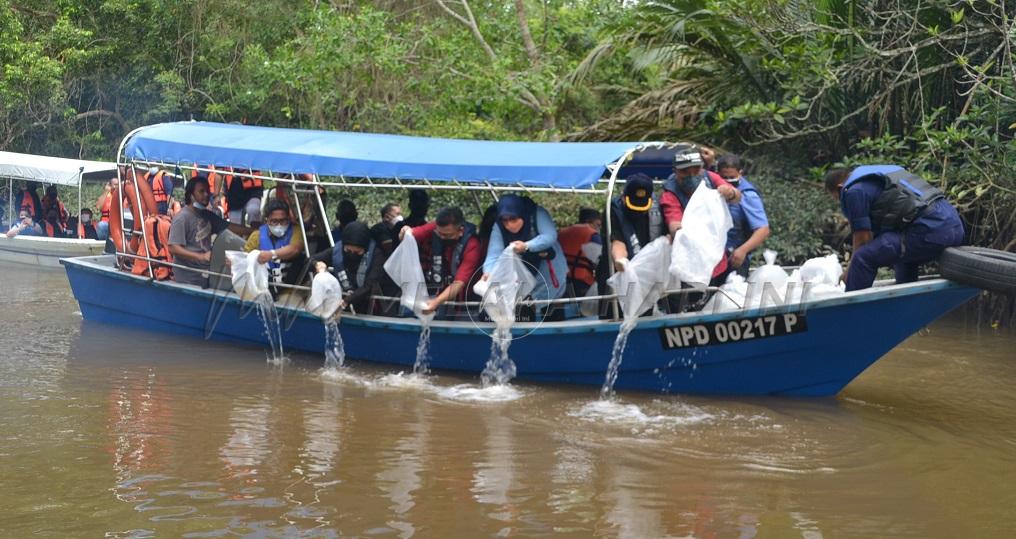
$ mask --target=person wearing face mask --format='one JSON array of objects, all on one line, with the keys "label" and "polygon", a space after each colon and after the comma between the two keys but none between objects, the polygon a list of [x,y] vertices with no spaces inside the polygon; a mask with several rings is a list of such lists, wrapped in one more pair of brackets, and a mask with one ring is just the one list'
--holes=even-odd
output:
[{"label": "person wearing face mask", "polygon": [[202,174],[189,180],[185,186],[184,207],[173,217],[168,236],[168,247],[175,264],[193,269],[175,268],[173,272],[173,278],[176,282],[195,285],[204,288],[208,287],[208,276],[207,272],[210,268],[212,245],[212,236],[228,229],[237,235],[246,236],[251,233],[251,229],[237,224],[232,224],[207,209],[211,197],[207,177]]},{"label": "person wearing face mask", "polygon": [[728,260],[731,268],[744,277],[748,276],[751,253],[758,249],[769,236],[770,229],[761,194],[756,187],[743,177],[741,159],[736,155],[728,154],[719,158],[717,165],[718,174],[725,180],[740,191],[742,195],[741,202],[729,205],[733,226],[728,233],[726,248],[729,254]]},{"label": "person wearing face mask", "polygon": [[[277,198],[269,201],[264,212],[266,220],[258,229],[250,234],[244,248],[245,253],[259,249],[258,263],[267,264],[270,283],[296,284],[303,269],[304,254],[303,233],[300,227],[294,226],[290,219],[290,205],[284,201]],[[279,292],[273,286],[273,296]]]},{"label": "person wearing face mask", "polygon": [[83,208],[80,213],[76,227],[76,237],[79,239],[99,239],[96,227],[92,220],[92,211],[88,208]]},{"label": "person wearing face mask", "polygon": [[42,228],[34,222],[32,215],[28,209],[22,209],[19,213],[19,220],[12,224],[11,228],[6,234],[6,238],[12,238],[16,236],[43,236]]},{"label": "person wearing face mask", "polygon": [[462,300],[465,296],[465,287],[473,275],[480,267],[483,255],[474,225],[466,221],[460,208],[447,206],[439,211],[434,221],[414,228],[404,227],[400,233],[400,240],[407,232],[412,233],[418,244],[421,264],[432,298],[423,313],[433,313],[444,303],[453,299]]},{"label": "person wearing face mask", "polygon": [[[696,147],[676,153],[674,159],[673,172],[664,183],[660,204],[669,233],[673,235],[681,226],[684,211],[698,186],[702,183],[717,191],[729,204],[735,204],[741,201],[741,193],[717,174],[707,171],[703,168],[704,160]],[[730,268],[726,257],[722,257],[713,272],[711,284],[722,284],[725,280]]]},{"label": "person wearing face mask", "polygon": [[[358,313],[372,313],[371,296],[376,295],[391,297],[400,295],[399,289],[384,271],[384,264],[388,256],[373,238],[366,224],[358,220],[347,224],[343,231],[343,241],[333,248],[342,251],[341,261],[335,269],[343,289],[349,293],[340,305],[340,309],[345,309],[350,306]],[[398,310],[397,302],[384,302],[376,314],[395,316]]]},{"label": "person wearing face mask", "polygon": [[395,204],[389,203],[383,206],[380,212],[382,221],[371,227],[370,232],[373,241],[385,252],[386,256],[391,254],[395,246],[395,239],[397,236],[397,227],[403,220],[401,212],[401,207]]},{"label": "person wearing face mask", "polygon": [[482,279],[486,280],[506,247],[511,246],[513,251],[521,257],[533,275],[538,276],[531,296],[537,300],[545,300],[556,299],[562,296],[566,288],[567,262],[559,242],[557,228],[549,212],[529,198],[507,193],[500,199],[497,206],[497,221],[492,230],[483,267],[484,275]]}]

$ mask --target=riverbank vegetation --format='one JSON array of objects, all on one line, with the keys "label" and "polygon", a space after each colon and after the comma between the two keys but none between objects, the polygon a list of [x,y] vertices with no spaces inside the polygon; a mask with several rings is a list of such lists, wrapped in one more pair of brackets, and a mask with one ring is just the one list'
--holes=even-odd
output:
[{"label": "riverbank vegetation", "polygon": [[541,0],[463,0],[310,2],[217,0],[82,0],[0,0],[0,104],[0,147],[15,151],[111,159],[118,141],[132,128],[156,122],[191,119],[283,126],[473,138],[540,140],[691,140],[744,154],[764,189],[775,226],[772,242],[788,263],[843,246],[844,226],[817,181],[828,166],[891,161],[907,167],[943,187],[970,223],[972,242],[1009,250],[1016,249],[1016,183],[1011,172],[1016,156],[1016,86],[1014,8],[1005,2],[799,0]]}]

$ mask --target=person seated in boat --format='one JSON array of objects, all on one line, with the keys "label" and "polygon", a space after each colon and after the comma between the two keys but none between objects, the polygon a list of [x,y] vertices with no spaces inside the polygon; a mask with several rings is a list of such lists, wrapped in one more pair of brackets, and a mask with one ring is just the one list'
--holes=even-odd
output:
[{"label": "person seated in boat", "polygon": [[15,204],[14,208],[18,211],[27,210],[33,221],[37,223],[43,219],[44,215],[42,204],[38,192],[38,182],[26,181],[23,185],[21,190],[15,199]]},{"label": "person seated in boat", "polygon": [[[684,211],[698,186],[703,183],[714,189],[731,205],[741,202],[741,193],[717,174],[704,169],[704,161],[698,148],[692,148],[678,153],[674,156],[673,172],[663,184],[663,192],[660,197],[660,206],[668,232],[672,235],[680,229]],[[718,286],[724,283],[731,269],[724,255],[714,269],[710,285]]]},{"label": "person seated in boat", "polygon": [[343,240],[333,248],[341,250],[342,256],[338,266],[334,268],[344,289],[348,294],[340,305],[340,309],[351,307],[357,313],[372,313],[395,317],[398,313],[398,302],[385,301],[378,305],[377,309],[372,308],[371,301],[372,296],[398,297],[400,293],[399,289],[384,270],[384,264],[389,256],[372,236],[370,230],[364,222],[355,221],[347,224],[343,231]]},{"label": "person seated in boat", "polygon": [[838,202],[851,227],[853,250],[848,269],[843,276],[847,292],[871,287],[879,267],[894,267],[897,284],[917,281],[919,265],[936,260],[946,247],[962,245],[964,238],[964,226],[956,209],[947,201],[943,192],[923,179],[896,165],[870,165],[829,170],[825,178],[825,187]]},{"label": "person seated in boat", "polygon": [[385,252],[386,256],[391,254],[394,249],[397,236],[396,228],[403,219],[400,205],[392,203],[387,203],[380,209],[381,220],[370,229],[371,237],[381,249]]},{"label": "person seated in boat", "polygon": [[743,177],[741,160],[736,154],[725,154],[717,162],[717,173],[741,193],[741,202],[729,205],[733,226],[728,233],[726,248],[728,253],[728,262],[731,268],[742,276],[747,277],[752,253],[758,249],[769,236],[770,228],[761,195],[757,188]]},{"label": "person seated in boat", "polygon": [[97,239],[102,240],[106,240],[109,235],[109,228],[110,210],[113,194],[113,190],[117,188],[118,184],[118,179],[114,177],[110,179],[104,187],[103,192],[96,201],[96,207],[100,212],[100,219],[96,225]]},{"label": "person seated in boat", "polygon": [[192,269],[174,268],[173,279],[177,282],[207,288],[213,240],[212,236],[228,229],[238,235],[245,237],[251,233],[251,229],[225,220],[207,209],[211,197],[207,177],[202,174],[189,180],[186,185],[184,196],[184,207],[173,219],[169,230],[168,246],[175,264]]},{"label": "person seated in boat", "polygon": [[64,238],[68,237],[66,226],[61,222],[59,206],[51,205],[46,209],[45,218],[40,225],[44,236],[52,238]]},{"label": "person seated in boat", "polygon": [[497,221],[492,230],[483,266],[483,280],[487,280],[497,261],[508,246],[521,257],[529,270],[536,277],[536,284],[531,294],[535,300],[550,300],[560,298],[566,289],[567,263],[558,239],[557,227],[548,211],[535,203],[532,199],[513,194],[505,194],[499,201],[497,207]]},{"label": "person seated in boat", "polygon": [[[304,250],[303,232],[299,226],[294,226],[290,218],[290,205],[284,201],[276,198],[269,201],[265,210],[266,222],[250,234],[244,247],[245,252],[259,250],[258,263],[267,264],[269,272],[269,280],[271,284],[284,284],[293,285],[298,284],[307,273],[306,263],[307,259]],[[272,286],[273,296],[278,296],[278,287]]]},{"label": "person seated in boat", "polygon": [[[487,253],[489,247],[491,235],[498,220],[498,208],[497,204],[491,204],[485,210],[477,230],[477,236],[481,253]],[[473,273],[473,275],[466,287],[466,297],[467,301],[481,301],[483,298],[475,293],[474,288],[476,284],[483,276],[482,272]]]},{"label": "person seated in boat", "polygon": [[264,192],[262,179],[249,177],[248,175],[260,175],[259,172],[249,170],[239,170],[232,174],[225,175],[223,189],[228,210],[228,222],[242,226],[245,222],[253,228],[260,226],[262,218],[261,211],[261,202]]},{"label": "person seated in boat", "polygon": [[69,226],[68,230],[73,232],[76,239],[90,239],[94,240],[99,239],[97,229],[93,219],[92,209],[87,208],[82,208],[78,217],[69,219]]},{"label": "person seated in boat", "polygon": [[434,313],[441,305],[450,300],[464,298],[466,285],[480,268],[483,256],[474,225],[466,221],[460,207],[446,207],[439,211],[434,221],[417,227],[404,227],[400,233],[400,240],[407,232],[412,233],[418,244],[421,266],[428,283],[429,292],[433,297],[423,311],[427,314]]},{"label": "person seated in boat", "polygon": [[332,239],[336,244],[342,240],[342,231],[346,225],[358,220],[358,210],[354,202],[349,199],[341,199],[337,207],[335,217],[338,224],[331,230]]},{"label": "person seated in boat", "polygon": [[41,201],[43,215],[48,217],[48,210],[52,207],[56,207],[59,222],[62,228],[67,230],[69,214],[61,200],[59,199],[57,185],[49,185],[46,189],[46,194]]},{"label": "person seated in boat", "polygon": [[558,233],[558,238],[568,266],[567,281],[570,290],[574,297],[584,297],[595,282],[595,269],[601,256],[603,248],[603,241],[599,233],[602,226],[602,217],[599,211],[591,208],[580,208],[577,224],[561,229]]},{"label": "person seated in boat", "polygon": [[410,189],[408,197],[408,205],[410,212],[409,216],[404,221],[405,226],[414,227],[422,226],[428,222],[427,215],[429,211],[430,203],[430,198],[426,190],[422,189]]},{"label": "person seated in boat", "polygon": [[43,232],[41,227],[35,223],[31,213],[28,209],[21,209],[19,213],[19,218],[17,222],[13,223],[6,235],[7,238],[12,238],[16,236],[42,236]]}]

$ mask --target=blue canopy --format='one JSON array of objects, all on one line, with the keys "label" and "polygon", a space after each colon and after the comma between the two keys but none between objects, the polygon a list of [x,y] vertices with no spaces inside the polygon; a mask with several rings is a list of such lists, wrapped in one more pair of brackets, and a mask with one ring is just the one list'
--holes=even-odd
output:
[{"label": "blue canopy", "polygon": [[557,143],[480,141],[247,126],[206,122],[181,122],[154,125],[140,130],[128,141],[125,152],[128,159],[188,165],[195,163],[281,173],[313,173],[323,176],[342,176],[360,178],[472,182],[562,188],[588,188],[604,176],[606,166],[617,161],[629,150],[639,147],[641,143]]}]

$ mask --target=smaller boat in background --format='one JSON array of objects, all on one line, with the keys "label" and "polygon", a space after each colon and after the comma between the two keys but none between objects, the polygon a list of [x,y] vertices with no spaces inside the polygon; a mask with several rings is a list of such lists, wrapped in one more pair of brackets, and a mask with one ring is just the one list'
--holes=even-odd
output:
[{"label": "smaller boat in background", "polygon": [[[0,178],[8,179],[8,199],[5,231],[17,216],[14,200],[16,180],[78,187],[77,210],[74,215],[79,215],[82,207],[81,192],[82,183],[86,180],[104,181],[116,177],[115,163],[70,159],[0,151]],[[99,255],[104,251],[105,242],[100,240],[69,238],[56,238],[33,236],[16,236],[10,239],[0,233],[0,261],[50,267],[60,267],[59,258]]]}]

